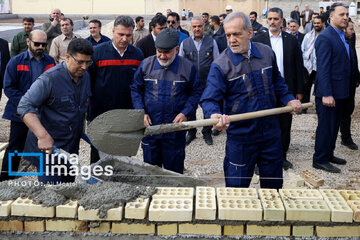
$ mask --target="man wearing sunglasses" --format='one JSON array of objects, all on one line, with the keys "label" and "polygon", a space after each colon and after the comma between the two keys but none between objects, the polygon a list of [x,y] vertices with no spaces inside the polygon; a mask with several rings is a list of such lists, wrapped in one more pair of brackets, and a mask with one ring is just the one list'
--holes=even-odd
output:
[{"label": "man wearing sunglasses", "polygon": [[[10,131],[9,144],[5,152],[3,164],[0,176],[0,180],[6,180],[10,178],[7,173],[8,169],[8,154],[13,153],[16,149],[19,153],[23,151],[28,130],[27,126],[23,123],[21,119],[16,116],[18,104],[21,98],[26,92],[39,75],[55,65],[54,59],[50,56],[44,53],[47,43],[47,37],[45,32],[41,30],[35,30],[29,33],[29,38],[25,41],[27,41],[28,50],[12,58],[9,62],[6,69],[4,77],[4,92],[8,99],[3,116],[4,119],[10,120]],[[12,157],[12,171],[17,171],[19,165],[20,157]]]},{"label": "man wearing sunglasses", "polygon": [[168,27],[173,29],[178,32],[179,37],[179,41],[178,46],[180,46],[183,40],[184,40],[189,36],[178,30],[178,29],[180,25],[180,19],[179,15],[176,12],[172,12],[167,15],[167,23]]},{"label": "man wearing sunglasses", "polygon": [[[21,99],[18,108],[18,113],[30,130],[28,133],[25,146],[25,152],[37,153],[44,152],[52,153],[54,145],[72,154],[78,154],[79,148],[79,142],[83,132],[84,126],[85,115],[88,109],[90,93],[90,79],[89,75],[86,71],[91,63],[91,56],[93,52],[92,44],[87,40],[79,38],[72,40],[69,44],[64,62],[54,67],[40,76]],[[65,167],[70,168],[70,163],[59,163],[57,158],[55,165],[49,161],[46,166],[55,171],[49,175],[45,172],[38,179],[40,182],[52,184],[71,182],[75,181],[75,176],[64,175],[62,171],[69,172]],[[39,173],[39,161],[38,157],[27,157],[25,158],[37,167]],[[42,163],[46,164],[45,159]]]}]

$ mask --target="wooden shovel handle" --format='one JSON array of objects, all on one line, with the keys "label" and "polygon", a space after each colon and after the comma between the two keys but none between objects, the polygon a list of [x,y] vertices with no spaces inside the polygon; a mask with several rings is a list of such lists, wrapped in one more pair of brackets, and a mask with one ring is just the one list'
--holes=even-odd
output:
[{"label": "wooden shovel handle", "polygon": [[[214,125],[218,123],[218,119],[206,119],[202,120],[190,121],[179,123],[156,125],[145,128],[145,132],[144,135],[152,135],[165,133],[179,131],[186,130],[199,127],[210,126]],[[241,114],[229,115],[230,122],[245,120],[274,115],[285,113],[294,111],[291,106],[286,106],[282,107],[264,110],[246,113]],[[313,103],[309,102],[309,103],[302,104],[302,108],[305,109],[312,107]]]}]

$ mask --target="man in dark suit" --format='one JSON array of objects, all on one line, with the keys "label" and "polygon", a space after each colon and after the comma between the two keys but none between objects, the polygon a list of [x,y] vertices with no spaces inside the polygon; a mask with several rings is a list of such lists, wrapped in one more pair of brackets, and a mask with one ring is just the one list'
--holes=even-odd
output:
[{"label": "man in dark suit", "polygon": [[[269,32],[261,33],[252,38],[252,42],[261,42],[271,47],[275,53],[278,67],[281,74],[288,86],[289,92],[293,94],[298,100],[302,100],[303,88],[303,63],[301,50],[296,37],[281,30],[281,28],[283,21],[283,11],[279,8],[273,8],[269,10],[267,19],[269,26]],[[286,113],[279,116],[281,130],[283,157],[283,168],[286,170],[292,168],[292,164],[286,159],[286,155],[290,142],[290,137],[292,118],[292,114]]]},{"label": "man in dark suit", "polygon": [[300,27],[298,22],[295,20],[290,20],[290,24],[289,27],[292,35],[297,38],[298,41],[301,47],[302,42],[304,38],[304,34],[300,32],[299,31],[299,27]]},{"label": "man in dark suit", "polygon": [[350,88],[352,64],[351,55],[353,54],[345,40],[345,29],[348,23],[348,6],[344,3],[338,2],[331,5],[329,12],[330,14],[330,24],[317,38],[315,44],[317,63],[317,73],[315,81],[315,96],[316,110],[318,117],[318,124],[316,132],[315,148],[315,152],[313,156],[313,167],[319,169],[329,172],[340,174],[341,170],[329,163],[342,164],[346,164],[346,160],[335,157],[334,152],[337,136],[339,129],[341,118],[344,112],[346,101],[349,97]]},{"label": "man in dark suit", "polygon": [[157,35],[167,27],[166,23],[167,19],[164,15],[157,15],[151,20],[150,25],[151,33],[137,42],[136,47],[140,48],[144,55],[144,58],[155,55],[156,54],[155,41]]},{"label": "man in dark suit", "polygon": [[1,99],[3,83],[3,79],[6,67],[10,59],[9,46],[7,41],[5,40],[0,38],[0,99]]},{"label": "man in dark suit", "polygon": [[291,13],[290,15],[291,19],[296,20],[300,25],[300,17],[299,6],[295,6],[295,8]]}]

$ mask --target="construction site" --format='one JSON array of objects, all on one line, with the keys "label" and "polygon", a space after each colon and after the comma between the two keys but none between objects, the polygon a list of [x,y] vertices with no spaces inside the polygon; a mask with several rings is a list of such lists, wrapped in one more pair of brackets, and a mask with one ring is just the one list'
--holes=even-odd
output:
[{"label": "construction site", "polygon": [[[226,132],[222,131],[211,146],[204,144],[199,126],[196,140],[186,147],[185,168],[184,174],[175,173],[143,162],[143,154],[140,145],[141,138],[147,134],[168,131],[166,126],[156,126],[146,129],[143,123],[143,112],[132,111],[109,113],[87,127],[87,133],[95,145],[105,152],[100,154],[101,160],[90,166],[90,145],[81,139],[77,167],[88,167],[85,171],[78,175],[74,183],[54,185],[45,185],[38,182],[35,176],[25,176],[0,183],[0,240],[21,239],[37,240],[42,239],[66,240],[79,239],[190,239],[326,239],[339,238],[360,239],[360,153],[341,145],[339,136],[336,145],[336,155],[347,160],[347,164],[340,167],[342,172],[338,174],[328,173],[311,167],[314,149],[317,120],[315,107],[310,103],[307,114],[294,115],[288,159],[293,163],[294,168],[283,172],[283,189],[260,189],[259,176],[254,174],[250,188],[233,188],[225,187],[223,164],[225,153]],[[358,87],[355,102],[355,110],[352,116],[352,133],[354,141],[360,145],[360,91]],[[2,159],[7,145],[10,125],[9,121],[0,119],[0,159]],[[22,24],[20,19],[0,20],[1,37],[10,35]],[[74,32],[84,38],[89,36],[88,20],[82,20],[81,16],[76,16]],[[104,16],[102,34],[112,38],[113,19]],[[105,169],[110,166],[111,173],[98,176],[86,175],[96,169]],[[34,167],[24,161],[22,170],[29,173],[37,171]],[[104,132],[122,132],[122,140],[117,136],[103,137]],[[0,113],[3,113],[7,98],[3,93],[0,103]],[[355,19],[355,30],[359,37],[360,21]],[[189,22],[182,22],[182,27],[189,30]],[[203,118],[200,107],[197,112],[197,119]],[[179,130],[188,129],[184,125],[176,125]],[[266,24],[265,19],[259,19],[260,23]],[[356,46],[359,51],[360,43],[358,39]],[[39,18],[38,24],[46,20]]]}]

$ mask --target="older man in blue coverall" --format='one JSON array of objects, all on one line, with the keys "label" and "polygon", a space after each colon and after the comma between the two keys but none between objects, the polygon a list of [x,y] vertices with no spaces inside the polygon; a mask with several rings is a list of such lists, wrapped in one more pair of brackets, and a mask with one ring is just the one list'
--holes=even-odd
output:
[{"label": "older man in blue coverall", "polygon": [[[134,108],[145,110],[144,122],[145,126],[155,125],[167,123],[176,123],[186,121],[196,110],[202,90],[195,66],[188,60],[177,55],[179,48],[178,44],[179,36],[177,32],[170,28],[167,29],[158,34],[155,43],[156,51],[156,55],[146,58],[135,73],[133,82],[131,86],[131,92]],[[176,132],[144,137],[142,143],[144,161],[153,165],[163,166],[166,169],[183,174],[185,154],[185,131]]]},{"label": "older man in blue coverall", "polygon": [[[235,12],[228,15],[224,21],[224,28],[228,43],[228,47],[212,64],[205,89],[200,102],[206,117],[219,118],[219,123],[213,127],[219,130],[226,129],[229,122],[228,114],[237,114],[274,108],[278,99],[285,105],[293,106],[295,112],[301,110],[301,104],[288,92],[288,88],[284,80],[279,73],[274,53],[270,47],[260,43],[254,43],[250,41],[253,32],[249,17],[241,12]],[[269,116],[260,118],[231,123],[227,131],[226,154],[224,161],[224,169],[227,187],[249,187],[256,163],[259,167],[261,188],[282,188],[282,158],[281,133],[277,116]],[[224,115],[221,115],[219,101],[224,100]]]}]

